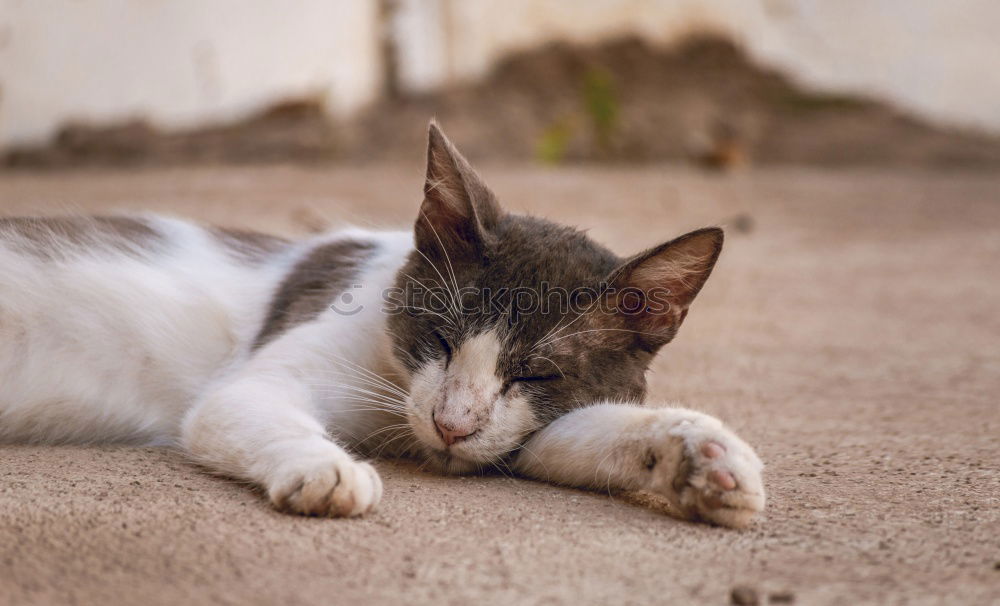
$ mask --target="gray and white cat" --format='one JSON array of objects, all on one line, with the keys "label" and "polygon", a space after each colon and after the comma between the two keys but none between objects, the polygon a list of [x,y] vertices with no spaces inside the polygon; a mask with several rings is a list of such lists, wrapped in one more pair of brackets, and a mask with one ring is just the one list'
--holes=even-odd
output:
[{"label": "gray and white cat", "polygon": [[743,527],[765,506],[760,461],[750,447],[710,416],[686,409],[642,407],[646,369],[657,350],[672,339],[720,254],[724,234],[715,228],[698,230],[625,260],[619,258],[578,231],[537,218],[509,214],[438,128],[431,124],[424,198],[413,233],[342,231],[294,242],[260,234],[210,228],[164,217],[28,218],[0,219],[0,442],[126,442],[176,445],[209,469],[260,485],[277,508],[300,514],[356,516],[373,510],[383,495],[377,471],[358,456],[410,456],[426,460],[444,472],[465,473],[498,466],[528,477],[581,488],[648,491],[664,496],[689,518]]}]

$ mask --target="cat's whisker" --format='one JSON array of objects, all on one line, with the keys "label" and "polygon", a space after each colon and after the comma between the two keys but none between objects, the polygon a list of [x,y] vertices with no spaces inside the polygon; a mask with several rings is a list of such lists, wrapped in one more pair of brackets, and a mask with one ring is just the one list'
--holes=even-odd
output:
[{"label": "cat's whisker", "polygon": [[[339,373],[336,371],[328,371],[323,374],[330,379],[329,381],[311,381],[305,384],[320,386],[340,386],[357,390],[366,389],[384,398],[403,401],[407,397],[406,393],[402,391],[364,376]],[[316,377],[322,380],[324,377]]]},{"label": "cat's whisker", "polygon": [[339,356],[331,355],[332,360],[340,362],[342,369],[349,370],[368,378],[368,380],[373,381],[381,385],[387,390],[404,397],[408,395],[403,388],[386,378],[357,364]]},{"label": "cat's whisker", "polygon": [[[409,457],[418,453],[412,449],[420,444],[420,440],[411,431],[410,433],[397,451],[397,457]],[[381,453],[380,449],[379,453]]]},{"label": "cat's whisker", "polygon": [[562,320],[558,323],[554,329],[550,331],[532,347],[532,352],[536,347],[540,347],[551,343],[559,339],[554,339],[563,331],[568,329],[579,320],[587,315],[597,304],[600,299],[598,296],[585,309],[580,312],[568,323],[560,327]]},{"label": "cat's whisker", "polygon": [[562,370],[559,365],[549,358],[538,354],[532,356],[539,359],[545,360],[552,364],[560,374],[561,377],[564,378],[566,377],[565,373]]},{"label": "cat's whisker", "polygon": [[331,353],[330,356],[331,359],[340,363],[342,367],[350,368],[373,379],[393,388],[401,390],[399,386],[381,375],[372,371],[369,369],[341,356]]},{"label": "cat's whisker", "polygon": [[330,410],[331,415],[346,412],[366,411],[384,413],[399,417],[403,417],[407,416],[408,411],[385,406],[383,403],[367,400],[355,398],[342,398],[346,406],[342,407],[337,407]]},{"label": "cat's whisker", "polygon": [[[428,287],[420,280],[405,272],[403,275],[420,286],[438,301],[443,303],[446,311],[451,311],[454,316],[454,311],[447,301],[440,298],[440,295],[435,290]],[[419,308],[411,306],[411,308],[423,310],[436,315],[447,321],[452,327],[457,327],[457,319],[422,307]],[[443,285],[436,280],[430,280],[436,285],[441,286],[450,293],[450,287],[446,284]]]},{"label": "cat's whisker", "polygon": [[357,395],[348,394],[344,394],[338,391],[322,391],[317,394],[346,402],[368,404],[375,407],[379,410],[397,413],[403,413],[407,412],[404,406],[389,403],[379,400]]},{"label": "cat's whisker", "polygon": [[[503,456],[496,458],[494,468],[500,470],[503,475],[512,479],[515,479],[516,477],[513,471]],[[497,464],[502,465],[504,468],[497,467]]]},{"label": "cat's whisker", "polygon": [[349,407],[339,408],[329,411],[330,416],[335,416],[345,414],[363,413],[367,412],[385,414],[402,419],[409,417],[404,411],[398,411],[388,410],[380,407],[366,406],[359,402],[353,404]]},{"label": "cat's whisker", "polygon": [[426,218],[426,214],[421,210],[420,214],[421,214],[433,232],[442,252],[443,252],[454,287],[456,296],[460,291],[457,281],[456,275],[448,252],[433,222]]},{"label": "cat's whisker", "polygon": [[536,342],[532,348],[532,352],[536,348],[544,345],[550,342],[549,339],[558,335],[562,331],[567,329],[580,319],[588,314],[600,300],[600,297],[595,297],[595,299],[583,310],[578,313],[571,321],[564,325],[562,325],[564,318],[557,322],[556,326],[552,329],[544,336]]},{"label": "cat's whisker", "polygon": [[355,372],[360,373],[396,392],[405,394],[404,389],[387,378],[341,356],[331,355],[333,359],[340,362],[342,367],[354,370]]},{"label": "cat's whisker", "polygon": [[[569,316],[564,316],[558,320],[554,327],[553,327],[544,335],[536,341],[530,349],[529,352],[533,351],[544,344],[547,338],[562,329],[563,324]],[[581,316],[577,315],[573,321]]]},{"label": "cat's whisker", "polygon": [[362,402],[369,403],[384,410],[389,410],[397,412],[405,412],[407,407],[404,403],[391,400],[382,399],[368,395],[362,392],[357,392],[345,391],[341,388],[335,386],[331,387],[315,387],[314,392],[317,396],[334,401],[344,400],[342,401]]},{"label": "cat's whisker", "polygon": [[615,475],[616,466],[612,465],[608,472],[608,477],[606,483],[606,491],[609,497],[614,497],[614,492],[612,486],[612,479]]},{"label": "cat's whisker", "polygon": [[398,431],[402,429],[409,429],[409,423],[398,423],[387,425],[370,433],[364,438],[358,442],[359,445],[364,443],[373,438],[386,432]]},{"label": "cat's whisker", "polygon": [[318,393],[322,393],[330,395],[343,394],[344,396],[365,397],[373,401],[378,401],[387,405],[392,406],[405,407],[405,400],[399,398],[373,391],[360,387],[342,383],[324,383],[320,384],[310,384]]},{"label": "cat's whisker", "polygon": [[322,383],[311,385],[317,393],[334,396],[339,395],[359,397],[366,397],[374,401],[378,401],[388,406],[403,408],[406,406],[406,401],[402,398],[389,394],[385,394],[379,391],[373,391],[365,388],[344,383]]},{"label": "cat's whisker", "polygon": [[360,393],[365,393],[386,400],[397,402],[401,402],[405,401],[405,397],[390,390],[384,386],[373,382],[363,380],[359,377],[353,376],[335,375],[330,373],[329,380],[324,380],[312,381],[305,384],[318,388],[325,388],[329,389],[338,388]]},{"label": "cat's whisker", "polygon": [[340,398],[363,399],[387,407],[398,409],[402,409],[406,407],[405,402],[392,398],[380,396],[377,392],[369,392],[363,389],[353,389],[349,386],[338,384],[323,383],[310,386],[315,394],[333,398]]},{"label": "cat's whisker", "polygon": [[[601,459],[595,467],[594,472],[594,486],[599,486],[598,482],[599,474],[605,462],[610,457],[615,453],[615,449],[609,449],[608,453]],[[609,482],[610,480],[610,470],[609,472]]]},{"label": "cat's whisker", "polygon": [[579,331],[558,337],[549,341],[551,343],[582,334],[594,332],[625,332],[644,335],[649,335],[654,337],[658,337],[662,336],[656,333],[632,330],[630,329],[604,328],[599,329],[590,329]]},{"label": "cat's whisker", "polygon": [[517,444],[515,449],[523,450],[529,454],[541,465],[545,472],[548,477],[552,477],[550,472],[548,468],[545,464],[544,460],[539,457],[527,446],[527,440]]},{"label": "cat's whisker", "polygon": [[414,353],[404,348],[397,344],[393,343],[391,345],[395,351],[404,356],[408,359],[415,364],[419,361],[414,354]]},{"label": "cat's whisker", "polygon": [[394,413],[395,414],[402,414],[407,412],[407,405],[398,402],[383,400],[362,394],[354,393],[346,393],[340,389],[334,388],[321,388],[313,390],[317,396],[337,401],[356,402],[368,404],[380,410]]},{"label": "cat's whisker", "polygon": [[330,415],[345,414],[349,414],[361,412],[383,412],[404,418],[404,414],[378,408],[362,407],[357,407],[355,408],[350,408],[338,409],[330,411]]},{"label": "cat's whisker", "polygon": [[419,438],[415,434],[403,445],[403,451],[409,454],[413,454],[417,451],[419,451],[419,448],[422,444]]},{"label": "cat's whisker", "polygon": [[417,471],[420,472],[425,472],[428,467],[431,463],[431,460],[427,458],[424,458],[417,467]]},{"label": "cat's whisker", "polygon": [[423,307],[413,306],[409,306],[408,309],[409,309],[432,315],[437,317],[448,323],[449,323],[450,327],[454,325],[454,320],[451,318],[439,312],[434,311]]},{"label": "cat's whisker", "polygon": [[[558,336],[563,331],[569,328],[579,320],[589,314],[594,307],[602,300],[601,296],[597,296],[586,308],[581,311],[568,323],[560,327],[562,320],[558,323],[554,329],[549,331],[543,338],[538,341],[532,349],[533,351],[537,347],[552,343],[554,337]],[[620,265],[612,274],[608,280],[609,284],[614,283],[622,269]]]},{"label": "cat's whisker", "polygon": [[[408,436],[412,434],[412,429],[407,425],[406,430],[400,431],[399,435],[397,435],[383,442],[374,456],[376,458],[380,458],[382,454],[390,445],[395,443],[399,440]],[[406,433],[408,429],[410,433]]]},{"label": "cat's whisker", "polygon": [[[431,259],[418,248],[415,251],[426,261],[442,280],[444,288],[451,298],[451,304],[450,308],[455,315],[456,321],[461,324],[464,314],[458,296],[458,287],[456,282],[454,292],[449,284],[447,284],[447,280]],[[437,235],[435,230],[435,237]]]}]

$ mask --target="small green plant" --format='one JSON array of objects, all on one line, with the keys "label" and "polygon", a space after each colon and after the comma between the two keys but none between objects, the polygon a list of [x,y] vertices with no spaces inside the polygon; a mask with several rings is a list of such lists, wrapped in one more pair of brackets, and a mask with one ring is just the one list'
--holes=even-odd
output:
[{"label": "small green plant", "polygon": [[542,134],[536,146],[536,157],[540,163],[547,165],[554,165],[562,163],[565,158],[567,149],[574,132],[572,121],[563,119],[556,122],[549,126]]},{"label": "small green plant", "polygon": [[548,165],[560,164],[565,160],[571,141],[583,130],[589,129],[593,134],[597,154],[606,159],[614,154],[614,142],[619,123],[620,105],[612,74],[603,68],[593,67],[584,72],[581,93],[581,109],[556,120],[543,131],[536,145],[535,156],[540,163]]},{"label": "small green plant", "polygon": [[612,76],[605,68],[593,67],[588,70],[584,76],[583,97],[585,112],[595,135],[598,151],[605,156],[611,155],[614,136],[618,123],[620,112],[620,105]]}]

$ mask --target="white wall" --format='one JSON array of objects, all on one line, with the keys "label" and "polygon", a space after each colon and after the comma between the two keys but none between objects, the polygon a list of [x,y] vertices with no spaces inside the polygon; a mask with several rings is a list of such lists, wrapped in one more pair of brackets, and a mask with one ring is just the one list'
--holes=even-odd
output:
[{"label": "white wall", "polygon": [[404,13],[442,13],[436,28],[416,28],[413,16],[403,16],[400,32],[409,46],[424,49],[440,63],[435,68],[404,62],[404,78],[413,88],[428,89],[449,78],[462,79],[479,77],[503,54],[554,39],[590,42],[632,31],[653,42],[666,45],[696,29],[725,32],[738,40],[761,62],[783,68],[797,80],[815,88],[868,94],[892,101],[912,111],[942,123],[984,128],[1000,133],[1000,0],[503,0],[403,0]]},{"label": "white wall", "polygon": [[[140,115],[167,129],[233,120],[284,98],[308,95],[324,96],[334,114],[347,115],[375,97],[380,85],[379,27],[376,0],[0,0],[0,145],[45,139],[70,118],[109,123]],[[483,75],[504,54],[554,39],[590,42],[633,31],[656,43],[668,44],[695,29],[712,29],[733,34],[760,61],[783,68],[800,81],[819,88],[877,95],[943,123],[987,128],[1000,134],[1000,0],[403,0],[393,28],[401,51],[400,76],[407,87],[417,90]]]},{"label": "white wall", "polygon": [[232,120],[288,96],[314,95],[325,97],[334,111],[348,112],[371,100],[378,89],[379,67],[375,3],[363,0],[0,0],[0,144],[45,139],[66,119],[84,119],[101,123],[140,115],[163,127],[176,128]]}]

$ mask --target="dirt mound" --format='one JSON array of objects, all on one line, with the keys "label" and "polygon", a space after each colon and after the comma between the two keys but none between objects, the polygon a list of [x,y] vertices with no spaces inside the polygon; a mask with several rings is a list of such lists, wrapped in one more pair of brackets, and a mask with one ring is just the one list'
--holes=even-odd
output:
[{"label": "dirt mound", "polygon": [[361,161],[413,158],[423,144],[427,119],[435,115],[473,159],[536,160],[548,163],[591,161],[639,162],[696,160],[716,167],[742,164],[887,165],[993,167],[1000,165],[1000,139],[937,128],[912,118],[883,103],[852,97],[805,92],[780,73],[754,65],[737,46],[721,38],[697,37],[671,49],[656,49],[632,37],[589,48],[558,43],[509,57],[481,82],[457,86],[434,93],[381,99],[348,123],[331,124],[318,101],[291,101],[236,125],[168,135],[139,122],[107,128],[68,125],[51,144],[42,148],[13,150],[5,160],[9,166],[50,166],[98,164],[340,160]]},{"label": "dirt mound", "polygon": [[738,47],[723,39],[701,37],[667,50],[658,50],[633,37],[590,48],[558,44],[508,58],[481,83],[421,97],[383,101],[364,114],[357,151],[363,157],[377,157],[402,151],[408,154],[421,142],[425,117],[435,114],[471,156],[483,158],[538,158],[551,161],[598,160],[643,161],[703,159],[726,163],[726,152],[764,164],[783,163],[832,165],[899,164],[994,166],[1000,163],[1000,140],[934,128],[873,100],[806,92],[779,73],[754,65]]},{"label": "dirt mound", "polygon": [[30,148],[16,148],[7,153],[2,163],[8,167],[49,168],[84,166],[122,166],[215,163],[276,162],[282,161],[303,162],[328,160],[334,157],[337,146],[336,129],[320,105],[311,101],[289,101],[275,106],[247,120],[230,125],[175,133],[163,132],[140,120],[109,126],[98,126],[72,122],[62,128],[49,145]]}]

